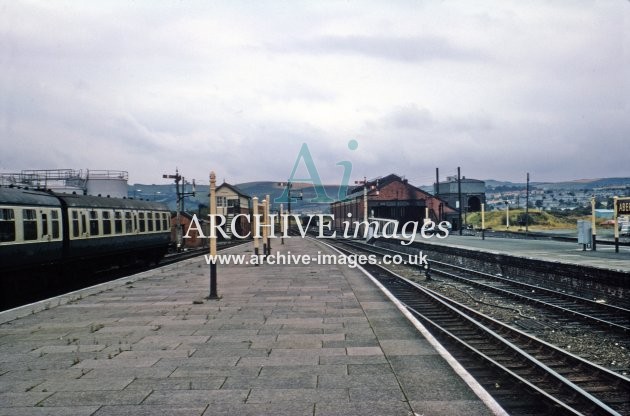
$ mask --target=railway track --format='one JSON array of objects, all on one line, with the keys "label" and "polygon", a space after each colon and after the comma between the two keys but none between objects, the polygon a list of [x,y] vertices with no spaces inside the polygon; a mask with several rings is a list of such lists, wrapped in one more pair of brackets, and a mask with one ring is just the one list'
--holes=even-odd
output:
[{"label": "railway track", "polygon": [[[630,310],[617,306],[598,302],[585,298],[556,291],[498,276],[443,262],[431,260],[431,272],[447,277],[456,281],[504,296],[552,310],[568,317],[596,325],[607,330],[611,329],[623,333],[630,333]],[[395,254],[406,255],[408,254],[381,247],[367,246],[367,244],[346,242],[356,248],[378,254]]]},{"label": "railway track", "polygon": [[[510,414],[519,415],[542,414],[591,415],[630,415],[630,379],[587,361],[531,336],[417,284],[378,265],[364,265],[365,269],[409,310],[451,353]],[[346,254],[351,253],[348,249],[336,247]]]}]

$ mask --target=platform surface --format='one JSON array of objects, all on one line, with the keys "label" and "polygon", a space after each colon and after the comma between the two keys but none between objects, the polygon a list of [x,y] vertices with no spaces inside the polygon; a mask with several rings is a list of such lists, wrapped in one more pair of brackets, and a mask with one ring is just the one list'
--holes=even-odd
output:
[{"label": "platform surface", "polygon": [[[207,294],[209,269],[202,256],[145,273],[145,277],[75,301],[38,312],[0,325],[0,415],[310,415],[475,415],[492,413],[378,288],[358,270],[342,266],[295,265],[275,266],[218,266],[220,300],[195,303]],[[277,241],[273,251],[314,254],[328,251],[316,242],[294,238],[281,247]],[[230,250],[251,255],[251,245]]]},{"label": "platform surface", "polygon": [[630,273],[630,247],[620,247],[619,252],[615,253],[615,247],[611,245],[604,245],[598,244],[596,251],[587,250],[583,251],[582,246],[576,243],[547,240],[504,238],[487,236],[483,240],[480,235],[470,236],[460,236],[455,233],[443,239],[439,239],[435,237],[428,239],[422,239],[419,233],[416,237],[416,241],[423,243],[453,246],[462,248],[521,257],[539,260],[556,262],[615,270]]}]

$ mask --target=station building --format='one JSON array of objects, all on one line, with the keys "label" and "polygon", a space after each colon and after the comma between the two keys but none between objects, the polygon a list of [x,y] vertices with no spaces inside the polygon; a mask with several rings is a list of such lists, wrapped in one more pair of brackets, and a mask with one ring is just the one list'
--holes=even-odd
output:
[{"label": "station building", "polygon": [[[363,221],[364,204],[367,203],[369,218],[395,219],[402,224],[409,221],[419,221],[421,225],[426,217],[436,222],[449,221],[457,217],[457,211],[449,206],[444,200],[440,199],[421,189],[408,183],[408,180],[395,174],[391,174],[383,177],[367,181],[366,184],[349,189],[347,195],[344,199],[331,204],[331,212],[334,216],[336,229],[343,229],[343,221]],[[367,201],[364,201],[364,187],[367,187]]]}]

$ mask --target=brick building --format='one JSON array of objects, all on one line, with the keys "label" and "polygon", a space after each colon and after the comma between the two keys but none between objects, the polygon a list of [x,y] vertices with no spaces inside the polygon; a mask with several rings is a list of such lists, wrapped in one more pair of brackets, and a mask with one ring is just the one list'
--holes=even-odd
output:
[{"label": "brick building", "polygon": [[[368,217],[394,219],[402,223],[410,221],[417,221],[422,222],[426,216],[428,207],[428,218],[436,222],[446,220],[450,221],[457,215],[456,210],[448,206],[446,202],[408,183],[406,179],[394,174],[366,182],[367,190]],[[364,185],[349,189],[346,198],[331,204],[331,213],[335,216],[335,229],[341,229],[344,221],[350,220],[352,221],[363,221],[364,199]],[[350,219],[348,213],[353,214]]]},{"label": "brick building", "polygon": [[[178,249],[189,249],[193,248],[206,247],[208,246],[208,242],[206,238],[200,238],[199,233],[192,229],[189,234],[189,238],[182,238],[182,247],[178,247]],[[179,220],[181,227],[181,235],[184,236],[188,231],[190,227],[193,215],[192,213],[186,212],[181,212]],[[177,248],[177,226],[178,222],[177,215],[174,211],[171,215],[171,240]],[[209,231],[209,225],[208,221],[197,214],[199,222],[202,228],[204,235],[207,236]]]}]

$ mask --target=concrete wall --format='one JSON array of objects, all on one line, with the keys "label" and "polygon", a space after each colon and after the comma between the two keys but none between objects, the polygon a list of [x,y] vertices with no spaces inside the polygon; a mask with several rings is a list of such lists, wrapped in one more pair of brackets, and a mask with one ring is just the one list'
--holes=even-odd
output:
[{"label": "concrete wall", "polygon": [[563,290],[570,294],[591,299],[605,299],[610,303],[625,307],[630,307],[630,276],[626,273],[585,266],[531,259],[501,254],[497,254],[420,242],[415,242],[408,246],[403,246],[396,242],[379,239],[375,245],[414,254],[421,250],[428,255],[428,261],[435,260],[469,268],[494,275],[499,274],[506,278],[555,290]]}]

